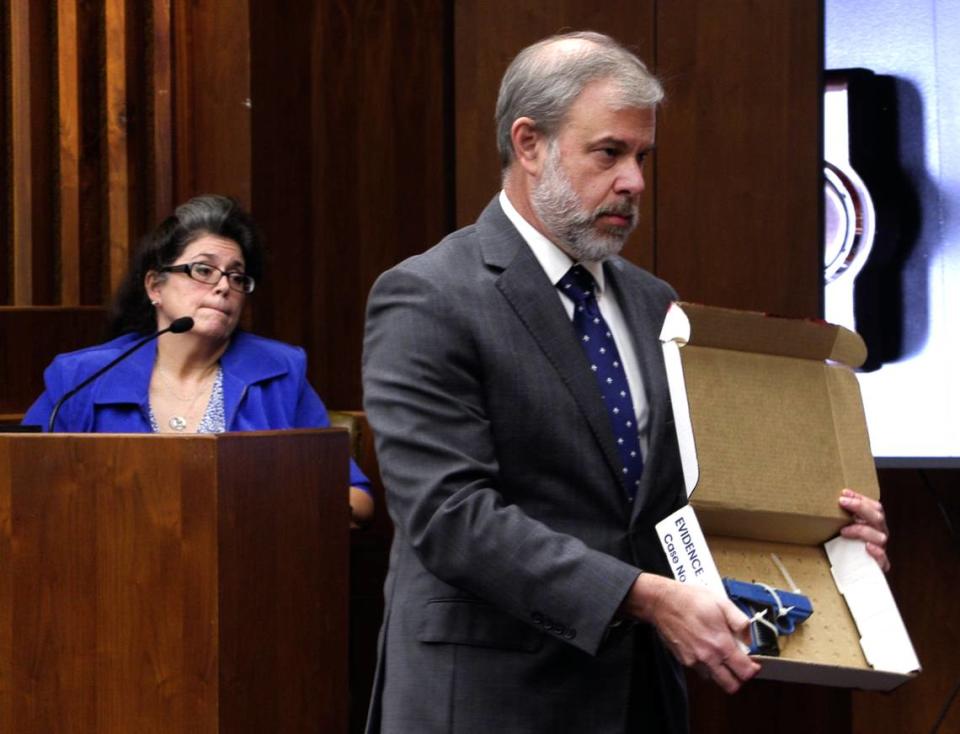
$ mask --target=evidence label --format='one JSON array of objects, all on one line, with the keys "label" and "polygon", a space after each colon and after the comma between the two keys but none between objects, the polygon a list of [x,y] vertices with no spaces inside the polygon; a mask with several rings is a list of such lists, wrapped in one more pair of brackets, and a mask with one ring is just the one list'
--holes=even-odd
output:
[{"label": "evidence label", "polygon": [[658,523],[656,528],[660,542],[669,563],[675,579],[683,583],[694,583],[706,586],[725,598],[726,594],[719,574],[694,510],[690,505],[686,505]]}]

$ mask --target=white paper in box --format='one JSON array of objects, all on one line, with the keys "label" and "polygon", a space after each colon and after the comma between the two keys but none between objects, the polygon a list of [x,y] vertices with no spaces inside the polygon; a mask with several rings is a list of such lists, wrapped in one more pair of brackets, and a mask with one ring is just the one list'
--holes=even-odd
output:
[{"label": "white paper in box", "polygon": [[861,646],[868,662],[876,669],[905,674],[918,670],[920,665],[895,602],[881,570],[873,558],[868,554],[862,541],[838,537],[824,544],[837,587],[844,596],[861,636]]}]

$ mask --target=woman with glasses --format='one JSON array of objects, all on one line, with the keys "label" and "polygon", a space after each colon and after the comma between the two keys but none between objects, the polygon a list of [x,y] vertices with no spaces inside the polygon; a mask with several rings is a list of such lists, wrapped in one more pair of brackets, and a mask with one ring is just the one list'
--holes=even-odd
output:
[{"label": "woman with glasses", "polygon": [[[182,205],[143,240],[112,305],[112,327],[117,336],[113,341],[56,357],[45,373],[45,391],[25,415],[24,422],[46,426],[56,403],[66,393],[145,336],[168,327],[177,319],[189,315],[194,325],[187,333],[166,333],[129,356],[61,405],[52,430],[71,432],[126,432],[193,433],[319,427],[330,425],[325,407],[306,379],[306,358],[302,349],[236,329],[243,309],[263,270],[263,252],[252,218],[228,197],[209,195],[196,197]],[[367,479],[351,459],[350,474],[350,502],[356,524],[367,520],[374,510]]]}]

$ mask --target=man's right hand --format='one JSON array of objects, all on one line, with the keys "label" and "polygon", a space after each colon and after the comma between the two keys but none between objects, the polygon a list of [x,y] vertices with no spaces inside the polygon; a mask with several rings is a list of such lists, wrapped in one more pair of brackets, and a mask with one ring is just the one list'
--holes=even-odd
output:
[{"label": "man's right hand", "polygon": [[738,640],[743,638],[750,621],[730,600],[720,598],[704,587],[684,584],[655,574],[643,573],[636,579],[621,607],[623,614],[654,625],[667,646],[679,661],[713,680],[727,693],[734,693],[760,670],[760,665],[743,652]]}]

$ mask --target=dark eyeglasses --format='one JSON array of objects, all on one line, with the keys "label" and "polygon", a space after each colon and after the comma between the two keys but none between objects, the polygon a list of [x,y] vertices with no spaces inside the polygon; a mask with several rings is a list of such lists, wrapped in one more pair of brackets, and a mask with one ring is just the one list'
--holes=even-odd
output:
[{"label": "dark eyeglasses", "polygon": [[161,272],[179,272],[186,273],[190,278],[199,282],[211,285],[217,284],[223,276],[227,277],[228,284],[231,289],[247,294],[253,292],[255,285],[254,277],[235,271],[224,271],[206,262],[192,262],[187,264],[172,265],[161,268]]}]

